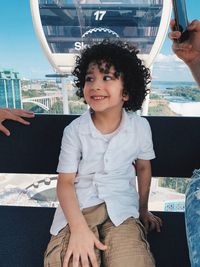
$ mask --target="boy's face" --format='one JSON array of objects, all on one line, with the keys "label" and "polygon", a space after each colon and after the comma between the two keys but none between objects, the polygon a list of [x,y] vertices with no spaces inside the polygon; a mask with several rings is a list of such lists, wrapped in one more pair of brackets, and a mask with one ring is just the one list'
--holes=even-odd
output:
[{"label": "boy's face", "polygon": [[106,63],[102,63],[101,68],[95,63],[91,63],[88,68],[85,79],[85,83],[83,92],[84,94],[84,98],[88,105],[96,112],[103,112],[107,111],[111,112],[111,111],[115,112],[122,109],[124,102],[128,100],[128,96],[123,96],[123,80],[120,74],[117,78],[115,75],[115,70],[112,65],[108,71],[106,68]]}]

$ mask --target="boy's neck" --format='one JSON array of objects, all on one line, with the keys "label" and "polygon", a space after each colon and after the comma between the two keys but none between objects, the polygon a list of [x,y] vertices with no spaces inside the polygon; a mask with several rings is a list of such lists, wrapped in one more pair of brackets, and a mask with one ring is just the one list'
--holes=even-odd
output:
[{"label": "boy's neck", "polygon": [[120,111],[115,113],[110,113],[94,112],[92,115],[92,119],[95,126],[102,134],[108,134],[114,132],[119,126],[121,122],[123,110]]}]

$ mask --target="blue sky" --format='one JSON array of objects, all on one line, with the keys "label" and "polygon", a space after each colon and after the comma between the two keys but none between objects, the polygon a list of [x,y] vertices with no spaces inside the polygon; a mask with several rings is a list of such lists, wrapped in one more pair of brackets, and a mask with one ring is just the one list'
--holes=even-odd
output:
[{"label": "blue sky", "polygon": [[[44,78],[46,74],[53,73],[53,70],[42,50],[34,32],[30,11],[29,0],[14,0],[10,1],[6,0],[1,0],[0,32],[1,33],[0,50],[0,68],[11,68],[20,73],[23,78]],[[193,79],[185,65],[172,54],[171,47],[171,41],[166,37],[165,41],[159,55],[158,56],[154,65],[153,75],[153,79],[157,80],[184,81],[192,81]],[[194,18],[200,19],[200,0],[186,0],[189,20],[196,19]],[[171,0],[164,0],[167,1]]]},{"label": "blue sky", "polygon": [[[190,72],[185,64],[174,55],[171,49],[171,42],[167,36],[166,36],[164,43],[159,55],[158,55],[154,64],[153,73],[153,79],[157,80],[172,81],[192,81],[194,80]],[[190,22],[194,19],[199,19],[200,21],[200,1],[198,0],[186,0],[188,18]],[[171,1],[169,0],[164,0],[167,1]],[[173,12],[172,15],[173,17]]]}]

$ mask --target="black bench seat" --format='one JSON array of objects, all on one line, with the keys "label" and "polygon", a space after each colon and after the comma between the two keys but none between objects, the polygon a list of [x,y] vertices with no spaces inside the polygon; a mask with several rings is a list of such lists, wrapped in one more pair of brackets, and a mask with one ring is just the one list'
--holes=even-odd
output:
[{"label": "black bench seat", "polygon": [[[30,120],[31,126],[24,126],[14,122],[8,121],[4,124],[11,130],[11,136],[7,137],[0,133],[0,173],[19,173],[42,174],[55,174],[58,160],[63,129],[68,124],[78,116],[72,115],[36,115],[36,119]],[[55,209],[51,208],[25,207],[9,206],[0,206],[0,267],[43,267],[43,254],[49,239],[49,230]],[[147,117],[152,129],[154,145],[157,158],[152,161],[152,167],[153,177],[180,177],[184,178],[191,177],[193,169],[200,168],[200,158],[199,154],[200,148],[200,118],[194,117]],[[184,212],[153,212],[162,218],[163,222],[162,233],[151,232],[148,237],[158,267],[190,267],[185,231]]]}]

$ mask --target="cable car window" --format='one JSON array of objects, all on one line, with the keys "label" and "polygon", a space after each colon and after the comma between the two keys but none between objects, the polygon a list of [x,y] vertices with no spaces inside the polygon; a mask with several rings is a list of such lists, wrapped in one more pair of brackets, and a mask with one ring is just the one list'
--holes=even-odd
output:
[{"label": "cable car window", "polygon": [[141,54],[149,54],[154,43],[158,30],[162,14],[163,0],[147,0],[139,1],[135,0],[113,1],[78,0],[74,1],[64,0],[40,0],[39,3],[40,15],[43,28],[49,47],[52,53],[76,53],[86,45],[90,45],[96,41],[100,41],[106,38],[114,39],[119,38],[124,41],[128,41],[139,48]]}]

